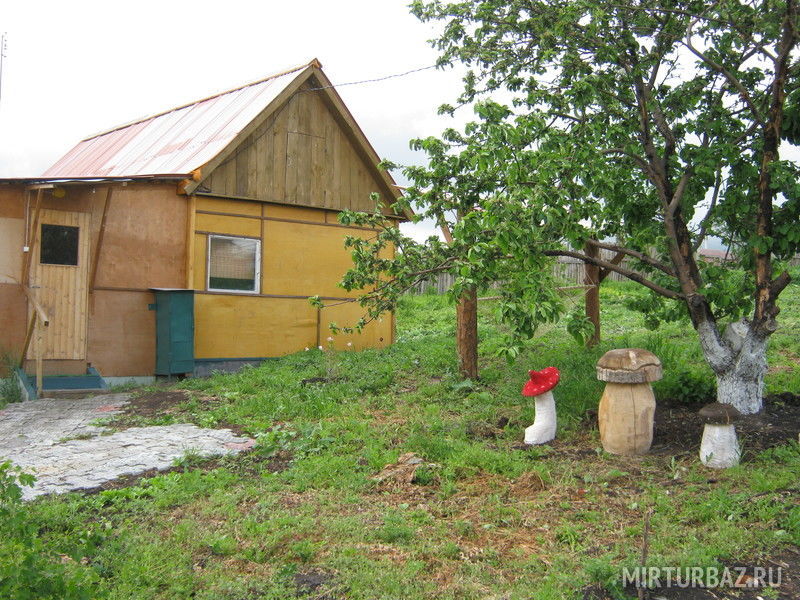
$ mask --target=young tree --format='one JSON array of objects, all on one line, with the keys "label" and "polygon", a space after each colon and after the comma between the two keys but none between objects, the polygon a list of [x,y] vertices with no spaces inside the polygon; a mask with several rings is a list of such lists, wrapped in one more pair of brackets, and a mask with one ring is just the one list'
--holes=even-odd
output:
[{"label": "young tree", "polygon": [[[357,267],[345,278],[344,285],[377,284],[376,291],[362,298],[373,313],[393,306],[397,293],[412,280],[443,270],[457,271],[456,296],[468,287],[502,280],[502,314],[520,339],[531,335],[538,322],[556,318],[563,307],[548,280],[547,257],[569,256],[625,276],[650,290],[638,304],[651,324],[685,314],[697,331],[706,360],[716,374],[719,400],[748,413],[760,411],[768,338],[777,329],[778,297],[791,280],[786,270],[776,275],[775,262],[793,255],[800,245],[800,170],[795,162],[779,158],[783,135],[792,141],[798,123],[783,123],[787,94],[797,96],[798,9],[795,0],[632,0],[463,0],[458,2],[414,0],[412,10],[420,19],[443,24],[436,43],[443,65],[459,62],[469,67],[459,105],[473,104],[477,118],[461,131],[447,130],[442,136],[413,142],[428,154],[429,166],[405,169],[415,183],[405,198],[421,215],[451,222],[455,211],[466,215],[452,224],[453,244],[414,244],[389,227],[374,242],[352,242]],[[696,260],[696,251],[711,234],[725,239],[733,250],[737,269]],[[632,259],[633,268],[605,260],[586,248],[611,250]],[[380,261],[374,251],[390,241],[403,249],[395,261]],[[370,218],[344,215],[345,221]]]}]

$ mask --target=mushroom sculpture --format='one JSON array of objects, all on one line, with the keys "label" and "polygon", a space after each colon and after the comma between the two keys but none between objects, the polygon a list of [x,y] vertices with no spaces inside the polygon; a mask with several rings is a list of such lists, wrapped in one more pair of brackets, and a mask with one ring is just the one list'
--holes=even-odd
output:
[{"label": "mushroom sculpture", "polygon": [[607,383],[599,405],[598,418],[602,446],[607,452],[622,455],[639,455],[647,453],[652,443],[655,406],[655,399],[650,383],[662,378],[662,367],[660,361],[652,352],[639,348],[614,349],[604,354],[597,363],[597,378]]},{"label": "mushroom sculpture", "polygon": [[732,467],[738,464],[740,459],[740,451],[735,430],[734,422],[738,420],[742,414],[732,405],[715,402],[707,405],[700,410],[698,414],[704,427],[700,450],[700,460],[706,466],[719,469]]},{"label": "mushroom sculpture", "polygon": [[551,390],[556,386],[560,378],[560,373],[556,367],[548,367],[539,371],[529,370],[529,379],[523,387],[522,394],[527,397],[534,397],[535,403],[535,419],[533,425],[526,428],[524,440],[525,444],[533,445],[544,444],[555,438],[557,425],[555,401]]}]

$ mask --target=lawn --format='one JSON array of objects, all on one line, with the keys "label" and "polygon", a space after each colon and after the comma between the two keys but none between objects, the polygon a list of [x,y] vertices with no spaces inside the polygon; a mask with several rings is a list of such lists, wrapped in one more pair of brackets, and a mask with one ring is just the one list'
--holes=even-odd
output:
[{"label": "lawn", "polygon": [[[609,283],[602,287],[603,342],[592,350],[583,349],[558,325],[542,328],[513,366],[495,356],[506,332],[495,320],[491,300],[480,303],[481,381],[465,382],[456,377],[454,308],[441,296],[404,297],[398,311],[398,343],[384,350],[332,353],[312,349],[234,374],[186,380],[170,388],[185,391],[185,399],[156,414],[128,415],[117,426],[190,421],[206,427],[232,426],[257,438],[256,450],[237,458],[202,462],[189,453],[172,472],[97,493],[44,498],[20,508],[5,502],[6,523],[0,548],[0,579],[21,568],[22,546],[36,549],[35,569],[53,563],[52,588],[73,591],[17,597],[75,597],[129,599],[136,598],[242,600],[262,598],[393,599],[566,599],[627,597],[618,584],[622,568],[640,564],[646,520],[648,564],[680,567],[762,562],[785,554],[800,545],[800,444],[791,441],[766,450],[745,442],[743,464],[719,473],[700,465],[695,445],[628,459],[602,452],[594,415],[604,385],[595,378],[595,361],[611,347],[645,347],[662,358],[665,378],[653,386],[659,402],[695,408],[713,395],[713,380],[688,323],[672,323],[655,332],[644,329],[641,317],[626,308],[626,300],[638,291],[626,283]],[[771,343],[767,392],[800,394],[800,285],[794,284],[784,293],[779,329]],[[524,427],[533,422],[533,405],[519,395],[529,369],[557,365],[563,377],[555,392],[559,421],[558,439],[551,445],[531,450],[520,446]],[[376,482],[374,476],[407,452],[423,460],[413,475]],[[143,398],[157,396],[164,388],[138,389]],[[779,598],[780,589],[760,590],[762,598]]]}]

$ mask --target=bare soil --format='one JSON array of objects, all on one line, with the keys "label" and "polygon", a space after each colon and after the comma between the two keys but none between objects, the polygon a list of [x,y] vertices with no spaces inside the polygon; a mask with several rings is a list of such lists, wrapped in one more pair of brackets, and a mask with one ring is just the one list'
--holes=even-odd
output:
[{"label": "bare soil", "polygon": [[[764,397],[764,409],[759,413],[742,417],[736,424],[736,431],[744,450],[744,460],[751,455],[792,440],[797,441],[800,434],[800,395],[787,392]],[[651,454],[668,455],[684,455],[698,452],[702,436],[703,427],[697,416],[697,412],[703,405],[689,405],[667,400],[659,402],[656,408],[653,444],[651,450]]]}]

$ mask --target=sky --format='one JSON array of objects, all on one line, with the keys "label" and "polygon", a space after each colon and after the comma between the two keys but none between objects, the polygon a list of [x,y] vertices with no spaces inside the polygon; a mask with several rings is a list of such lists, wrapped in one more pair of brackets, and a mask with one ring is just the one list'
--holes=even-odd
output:
[{"label": "sky", "polygon": [[[435,36],[433,26],[421,23],[407,11],[408,0],[305,0],[292,2],[227,0],[223,2],[173,0],[129,2],[6,0],[0,4],[0,33],[7,33],[7,50],[3,65],[0,105],[0,177],[36,177],[81,139],[114,126],[175,107],[318,58],[327,74],[380,156],[401,164],[419,163],[423,158],[409,149],[409,139],[438,134],[453,122],[437,114],[438,105],[455,100],[462,86],[457,72],[428,69],[378,82],[349,85],[341,84],[379,78],[432,66],[438,55],[427,41]],[[419,240],[436,231],[432,224],[422,224],[406,231]]]}]

